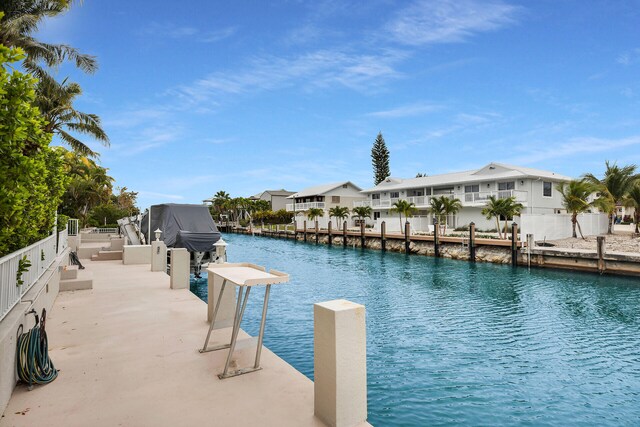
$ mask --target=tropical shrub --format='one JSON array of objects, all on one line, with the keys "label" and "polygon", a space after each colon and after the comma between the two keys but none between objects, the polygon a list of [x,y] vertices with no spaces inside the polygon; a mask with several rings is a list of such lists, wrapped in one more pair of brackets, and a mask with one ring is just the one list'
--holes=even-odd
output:
[{"label": "tropical shrub", "polygon": [[34,107],[36,78],[16,70],[9,65],[24,58],[23,52],[19,49],[10,48],[0,45],[0,124],[0,204],[0,257],[48,236],[55,222],[55,213],[65,186],[65,177],[62,170],[62,157],[60,149],[49,147],[52,135],[43,131],[45,124],[37,107]]}]

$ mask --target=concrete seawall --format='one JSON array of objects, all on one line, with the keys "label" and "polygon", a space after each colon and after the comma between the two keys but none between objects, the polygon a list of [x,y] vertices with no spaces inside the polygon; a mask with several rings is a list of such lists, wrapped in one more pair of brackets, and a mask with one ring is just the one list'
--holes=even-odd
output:
[{"label": "concrete seawall", "polygon": [[[532,247],[530,260],[526,245],[517,241],[517,265],[574,270],[604,274],[614,274],[640,277],[640,254],[613,252],[605,253],[600,259],[597,251],[558,248]],[[362,237],[361,233],[350,231],[345,235],[341,230],[329,236],[327,230],[319,230],[317,237],[314,229],[308,229],[306,233],[306,243],[339,246],[344,246],[344,238],[348,247],[382,250],[383,240],[380,236],[367,233]],[[405,237],[401,235],[386,235],[384,241],[384,249],[393,252],[403,252],[429,256],[436,256],[435,243],[432,235],[411,235],[408,240],[408,252]],[[475,261],[502,264],[512,264],[512,242],[508,240],[486,239],[475,239]],[[472,257],[468,238],[445,236],[439,238],[437,257],[470,261]],[[296,239],[301,242],[305,241],[305,233],[299,229],[296,233],[280,231],[254,232],[256,236],[276,238]],[[247,230],[235,229],[230,232],[244,234],[251,234]]]}]

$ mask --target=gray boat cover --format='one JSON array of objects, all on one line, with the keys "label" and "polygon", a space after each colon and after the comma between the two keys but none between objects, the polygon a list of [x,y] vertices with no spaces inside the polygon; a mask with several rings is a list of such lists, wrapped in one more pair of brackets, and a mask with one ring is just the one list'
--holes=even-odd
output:
[{"label": "gray boat cover", "polygon": [[[155,239],[155,230],[159,228],[162,232],[160,239],[165,242],[167,247],[185,248],[189,251],[210,251],[214,250],[213,244],[217,242],[221,236],[212,218],[208,207],[204,205],[176,204],[161,204],[159,205],[152,205],[142,218],[141,228],[148,243]],[[151,227],[149,227],[149,215],[151,220]],[[151,236],[148,235],[151,230]]]}]

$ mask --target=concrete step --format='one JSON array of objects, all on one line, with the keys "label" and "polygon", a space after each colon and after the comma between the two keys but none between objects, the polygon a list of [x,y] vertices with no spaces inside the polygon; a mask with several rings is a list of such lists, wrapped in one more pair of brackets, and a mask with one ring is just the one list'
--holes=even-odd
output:
[{"label": "concrete step", "polygon": [[65,266],[63,270],[61,272],[61,280],[77,279],[78,270],[78,266],[76,265],[68,265],[70,266]]},{"label": "concrete step", "polygon": [[78,249],[77,254],[80,259],[91,259],[93,255],[94,255],[98,254],[102,249],[103,251],[103,246],[108,246],[108,243],[107,245],[95,246],[82,246]]},{"label": "concrete step", "polygon": [[78,278],[70,279],[60,280],[60,292],[93,289],[93,284],[92,273],[84,270],[77,270]]},{"label": "concrete step", "polygon": [[91,260],[94,261],[117,260],[122,260],[122,250],[115,250],[117,251],[109,250],[102,250],[97,253],[98,254],[92,255]]}]

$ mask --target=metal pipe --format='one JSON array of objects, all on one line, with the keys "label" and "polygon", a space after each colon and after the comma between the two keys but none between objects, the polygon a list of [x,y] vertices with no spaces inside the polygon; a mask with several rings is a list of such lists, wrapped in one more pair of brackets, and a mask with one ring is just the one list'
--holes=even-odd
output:
[{"label": "metal pipe", "polygon": [[218,301],[216,303],[213,314],[212,319],[208,333],[203,347],[200,351],[201,353],[206,351],[212,330],[214,326],[215,319],[221,303],[222,297],[225,287],[227,280],[225,279],[224,278],[219,295]]},{"label": "metal pipe", "polygon": [[257,347],[256,356],[254,367],[255,369],[259,368],[264,332],[265,328],[266,318],[267,311],[271,285],[270,284],[266,286],[262,315]]},{"label": "metal pipe", "polygon": [[234,320],[234,325],[229,352],[221,378],[227,377],[229,365],[230,364],[235,347],[243,314],[246,307],[247,302],[249,294],[251,287],[247,287],[246,293],[244,295],[244,299],[241,304],[243,290],[244,286],[240,286],[238,293],[238,299],[236,307],[236,312]]}]

